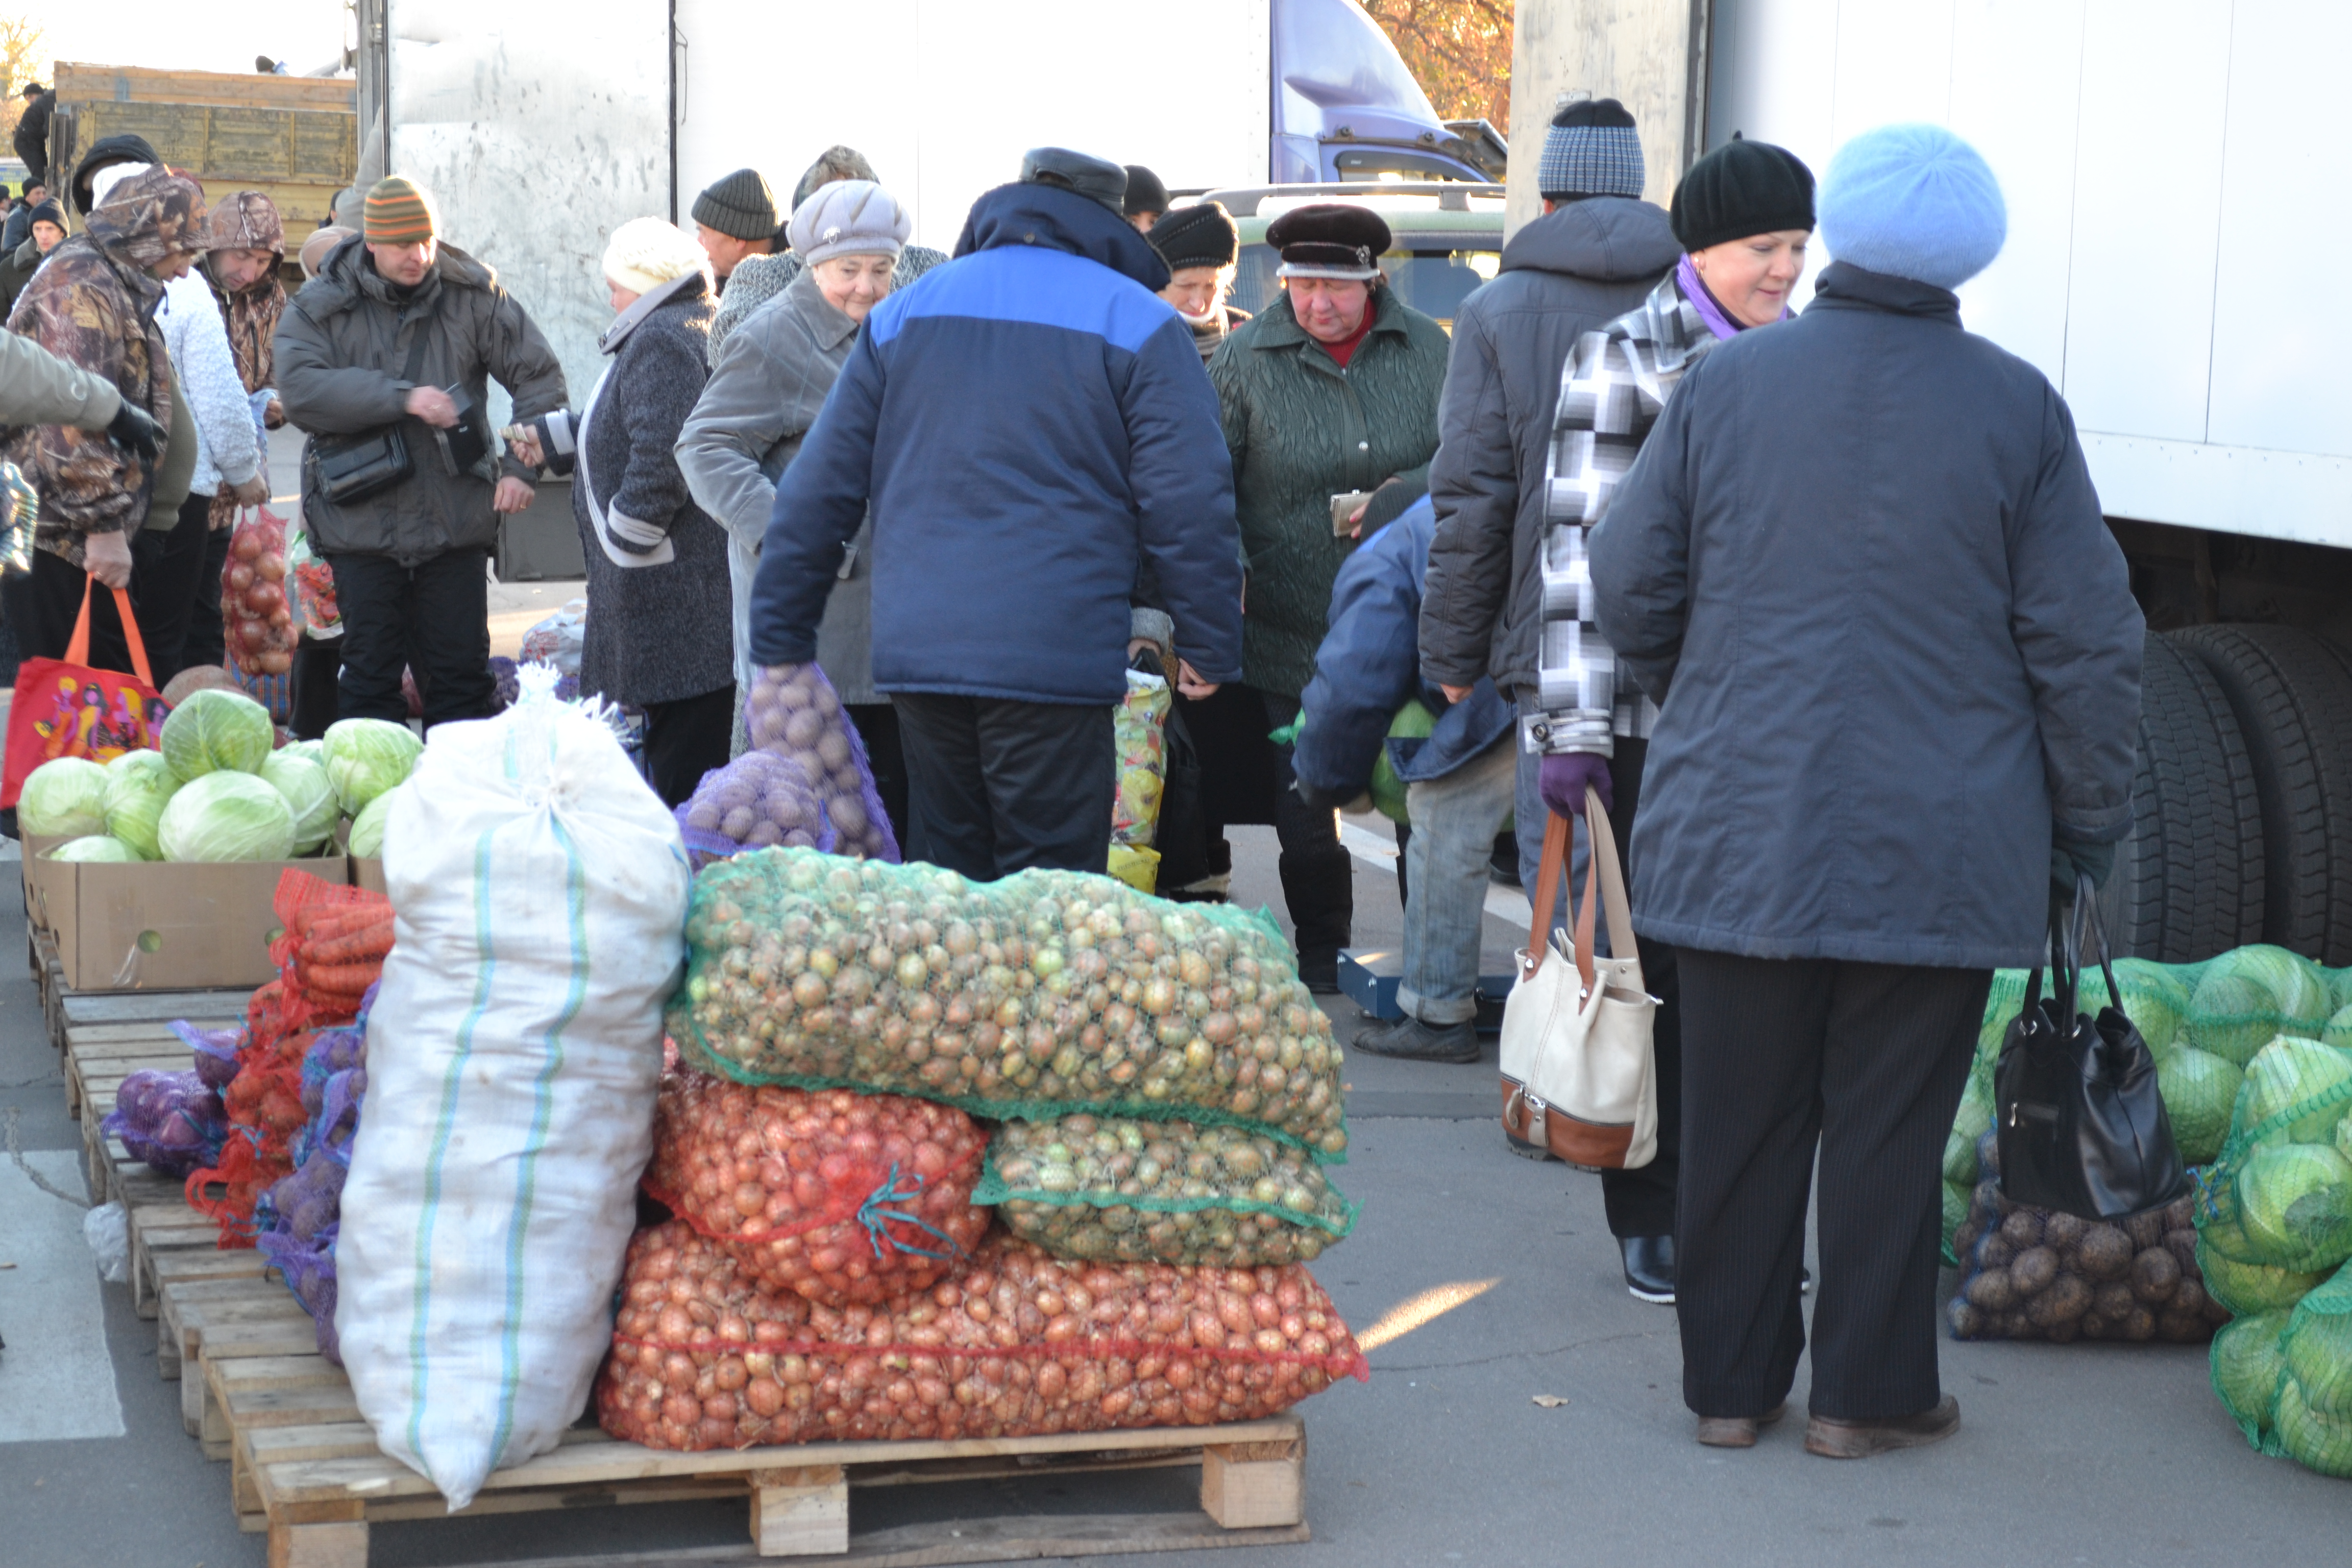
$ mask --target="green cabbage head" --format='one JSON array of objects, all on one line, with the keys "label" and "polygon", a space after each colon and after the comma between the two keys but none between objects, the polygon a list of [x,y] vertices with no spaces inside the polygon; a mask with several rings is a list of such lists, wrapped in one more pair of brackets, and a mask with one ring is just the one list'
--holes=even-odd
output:
[{"label": "green cabbage head", "polygon": [[23,833],[36,836],[77,837],[105,833],[106,768],[85,758],[63,757],[46,762],[26,777],[17,805],[18,826]]},{"label": "green cabbage head", "polygon": [[324,763],[342,812],[356,818],[364,806],[406,779],[423,748],[421,741],[405,725],[380,720],[353,719],[338,721],[327,730],[322,747]]},{"label": "green cabbage head", "polygon": [[275,745],[275,731],[267,710],[250,698],[228,689],[212,688],[193,692],[163,721],[159,747],[173,772],[185,783],[221,770],[257,774]]},{"label": "green cabbage head", "polygon": [[292,855],[295,817],[285,797],[261,778],[240,772],[221,771],[203,775],[177,791],[164,809],[158,834],[164,858],[175,862],[282,861]]},{"label": "green cabbage head", "polygon": [[159,751],[141,750],[123,753],[107,765],[106,833],[131,847],[142,859],[156,859],[162,857],[157,836],[163,809],[182,783]]},{"label": "green cabbage head", "polygon": [[322,764],[283,748],[264,763],[260,776],[285,798],[294,817],[293,845],[296,855],[309,855],[331,838],[341,814],[337,798]]}]

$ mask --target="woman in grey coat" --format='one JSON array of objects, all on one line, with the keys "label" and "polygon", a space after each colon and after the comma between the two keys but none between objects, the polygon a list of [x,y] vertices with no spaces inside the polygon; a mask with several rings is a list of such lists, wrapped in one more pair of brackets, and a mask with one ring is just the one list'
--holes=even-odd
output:
[{"label": "woman in grey coat", "polygon": [[1719,343],[1685,374],[1590,541],[1598,626],[1619,663],[1659,705],[1633,841],[1635,930],[1676,948],[1681,985],[1684,1117],[1677,1231],[1684,1392],[1704,1444],[1747,1447],[1783,1408],[1806,1338],[1800,1297],[1808,1194],[1818,1151],[1820,1268],[1806,1448],[1846,1458],[1936,1441],[1958,1427],[1957,1404],[1937,1383],[1938,1164],[1980,1026],[1991,969],[2040,963],[2053,885],[2103,878],[2129,826],[2144,626],[2063,400],[2036,368],[1962,330],[1955,288],[1993,261],[2006,235],[2000,191],[1980,156],[1938,127],[1893,125],[1848,142],[1829,167],[1818,209],[1821,231],[1835,258],[1798,321]]},{"label": "woman in grey coat", "polygon": [[582,658],[581,689],[646,710],[645,760],[652,787],[672,806],[686,801],[705,772],[727,763],[735,693],[725,534],[690,494],[672,451],[707,378],[705,346],[714,307],[706,254],[693,238],[664,221],[645,216],[615,230],[603,263],[617,318],[599,341],[612,363],[582,409],[551,414],[538,423],[542,454],[558,471],[574,470],[573,506],[586,559],[588,610]]},{"label": "woman in grey coat", "polygon": [[[735,679],[744,691],[751,688],[749,597],[773,506],[777,480],[822,408],[868,312],[887,294],[912,222],[895,199],[869,180],[846,180],[821,185],[796,208],[788,226],[793,254],[806,264],[782,294],[757,309],[719,352],[707,386],[677,439],[677,458],[695,500],[726,529],[733,592]],[[894,709],[874,687],[871,671],[869,528],[850,545],[818,631],[818,663],[852,714],[899,843],[910,846],[906,779]]]}]

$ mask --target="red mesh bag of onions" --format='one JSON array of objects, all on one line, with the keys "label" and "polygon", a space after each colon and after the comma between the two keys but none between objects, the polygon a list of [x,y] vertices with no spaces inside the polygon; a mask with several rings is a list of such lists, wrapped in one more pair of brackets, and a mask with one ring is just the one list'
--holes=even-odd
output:
[{"label": "red mesh bag of onions", "polygon": [[677,1223],[638,1232],[629,1247],[614,1349],[595,1385],[599,1422],[611,1435],[657,1447],[689,1450],[832,1440],[986,1438],[1237,1421],[1272,1415],[1344,1376],[1370,1377],[1363,1356],[1321,1288],[1303,1267],[1233,1270],[1150,1264],[1111,1266],[1061,1263],[1000,1232],[985,1240],[964,1274],[881,1307],[822,1308],[788,1293],[761,1291],[727,1250]]},{"label": "red mesh bag of onions", "polygon": [[811,662],[764,668],[757,673],[746,700],[745,720],[750,746],[798,762],[820,795],[838,853],[898,863],[901,853],[877,792],[862,739],[820,667]]},{"label": "red mesh bag of onions", "polygon": [[970,1203],[988,1135],[971,1117],[953,1108],[906,1097],[740,1085],[698,1073],[665,1077],[656,1106],[654,1157],[643,1188],[701,1235],[723,1243],[751,1279],[772,1290],[787,1290],[828,1307],[877,1302],[933,1284],[966,1260],[989,1228],[989,1212]]},{"label": "red mesh bag of onions", "polygon": [[255,509],[236,523],[231,536],[228,561],[220,584],[220,607],[228,654],[238,669],[249,675],[282,675],[290,671],[298,635],[294,607],[287,594],[285,521],[265,509]]},{"label": "red mesh bag of onions", "polygon": [[773,752],[754,750],[704,775],[691,797],[675,812],[694,869],[747,848],[788,846],[834,852],[837,837],[828,823],[822,800],[803,763]]}]

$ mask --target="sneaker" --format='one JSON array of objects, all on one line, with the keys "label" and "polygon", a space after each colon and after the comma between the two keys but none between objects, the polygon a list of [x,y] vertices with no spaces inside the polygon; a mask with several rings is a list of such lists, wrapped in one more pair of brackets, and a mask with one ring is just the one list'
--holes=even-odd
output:
[{"label": "sneaker", "polygon": [[1620,1238],[1624,1279],[1630,1293],[1638,1300],[1655,1304],[1671,1305],[1676,1302],[1675,1244],[1672,1236]]},{"label": "sneaker", "polygon": [[1458,1064],[1478,1062],[1481,1053],[1474,1024],[1467,1021],[1452,1026],[1432,1026],[1411,1016],[1376,1024],[1359,1031],[1352,1043],[1352,1049],[1394,1058]]}]

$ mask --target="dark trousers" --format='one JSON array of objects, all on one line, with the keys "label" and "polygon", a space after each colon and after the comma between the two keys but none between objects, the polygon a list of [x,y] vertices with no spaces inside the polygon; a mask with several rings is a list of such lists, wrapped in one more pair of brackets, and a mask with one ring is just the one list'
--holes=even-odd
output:
[{"label": "dark trousers", "polygon": [[646,777],[656,794],[673,809],[688,799],[707,771],[726,766],[730,757],[735,687],[731,683],[714,691],[686,699],[645,705],[644,756]]},{"label": "dark trousers", "polygon": [[330,558],[343,628],[339,701],[341,717],[406,721],[407,709],[400,683],[404,666],[414,669],[423,699],[425,725],[488,716],[494,709],[495,683],[488,668],[486,550],[453,550],[408,568],[383,555],[338,553]]},{"label": "dark trousers", "polygon": [[[1301,961],[1330,961],[1351,942],[1353,863],[1339,835],[1339,814],[1332,809],[1310,807],[1296,794],[1291,746],[1276,746],[1274,818],[1279,845],[1277,868]],[[1259,690],[1268,731],[1286,727],[1299,716],[1298,699]]]},{"label": "dark trousers", "polygon": [[[113,596],[102,584],[96,584],[86,573],[44,549],[31,552],[31,570],[22,574],[11,573],[0,578],[0,605],[16,634],[21,659],[64,658],[82,603],[86,585],[89,586],[92,620],[89,663],[89,667],[128,672],[131,665]],[[134,540],[133,598],[136,615],[137,551]]]},{"label": "dark trousers", "polygon": [[[191,611],[201,592],[212,496],[191,494],[181,505],[173,526],[168,530],[142,530],[133,541],[135,611],[159,689],[192,662],[186,656]],[[216,623],[219,577],[210,579]]]},{"label": "dark trousers", "polygon": [[868,767],[904,859],[912,860],[929,858],[919,848],[909,815],[908,778],[897,713],[891,702],[886,701],[844,705],[866,751]]},{"label": "dark trousers", "polygon": [[224,625],[220,605],[222,584],[228,560],[234,528],[226,527],[205,533],[203,555],[188,615],[183,668],[204,664],[223,665],[226,659]]},{"label": "dark trousers", "polygon": [[974,698],[936,693],[897,693],[892,696],[908,774],[910,808],[919,827],[927,860],[984,882],[1034,866],[1099,873],[1107,868],[1117,772],[1111,707]]},{"label": "dark trousers", "polygon": [[291,710],[289,729],[298,740],[321,739],[326,730],[341,717],[338,686],[341,658],[341,638],[315,639],[305,634],[298,642],[291,675]]},{"label": "dark trousers", "polygon": [[1800,1293],[1807,1206],[1818,1147],[1820,1282],[1813,1323],[1811,1414],[1838,1420],[1884,1419],[1920,1413],[1937,1405],[1941,1156],[1971,1060],[1990,983],[1990,972],[1811,960],[1767,961],[1687,948],[1680,951],[1683,1018],[1690,1060],[1683,1100],[1688,1154],[1681,1174],[1676,1283],[1686,1405],[1700,1415],[1758,1416],[1788,1395],[1806,1338]]},{"label": "dark trousers", "polygon": [[[1637,953],[1647,990],[1660,1001],[1652,1019],[1658,1100],[1657,1153],[1650,1163],[1637,1169],[1604,1171],[1601,1175],[1605,1212],[1612,1236],[1622,1238],[1675,1234],[1682,1140],[1683,1050],[1679,976],[1675,949],[1637,935]],[[1629,889],[1640,885],[1630,847],[1640,801],[1648,742],[1619,736],[1611,763],[1613,805],[1610,813],[1615,844]],[[1581,877],[1573,883],[1580,897]]]}]

